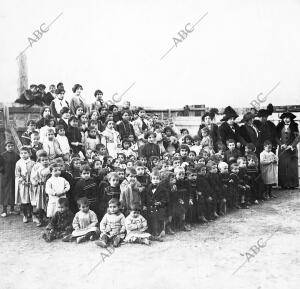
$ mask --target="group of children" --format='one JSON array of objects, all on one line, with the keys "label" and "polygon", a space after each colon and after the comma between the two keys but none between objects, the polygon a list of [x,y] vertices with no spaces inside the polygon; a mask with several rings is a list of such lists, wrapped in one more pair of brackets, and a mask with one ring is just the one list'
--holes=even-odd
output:
[{"label": "group of children", "polygon": [[186,129],[181,131],[181,137],[178,136],[171,125],[167,126],[157,121],[156,115],[151,119],[145,118],[145,111],[141,108],[136,114],[136,118],[131,122],[129,118],[131,112],[127,110],[120,112],[113,106],[110,113],[103,114],[104,108],[87,113],[80,107],[76,109],[75,115],[71,115],[68,108],[63,107],[58,118],[51,115],[51,111],[44,107],[41,121],[28,121],[27,130],[22,136],[23,145],[17,156],[13,141],[7,141],[5,145],[6,151],[0,156],[1,194],[0,202],[3,206],[2,218],[8,215],[8,204],[13,214],[15,205],[19,205],[24,224],[33,221],[38,226],[46,226],[42,237],[48,242],[60,238],[67,243],[74,240],[78,243],[95,239],[98,246],[105,247],[109,245],[118,246],[123,242],[149,244],[151,240],[162,241],[165,234],[174,234],[177,230],[190,231],[194,224],[212,221],[234,209],[246,209],[262,200],[274,197],[271,191],[273,184],[277,183],[277,157],[272,151],[272,143],[265,141],[263,152],[257,157],[253,143],[246,144],[242,152],[237,148],[234,139],[227,139],[227,149],[221,142],[215,152],[207,129],[201,130],[202,137],[191,137]]}]

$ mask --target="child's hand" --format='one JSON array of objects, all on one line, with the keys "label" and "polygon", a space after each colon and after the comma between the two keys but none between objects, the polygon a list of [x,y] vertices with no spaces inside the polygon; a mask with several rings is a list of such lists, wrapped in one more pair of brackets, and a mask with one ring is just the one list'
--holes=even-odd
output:
[{"label": "child's hand", "polygon": [[239,148],[241,147],[241,143],[239,142],[236,143],[238,149]]},{"label": "child's hand", "polygon": [[250,186],[248,185],[244,186],[248,189],[250,189]]},{"label": "child's hand", "polygon": [[143,192],[144,188],[145,187],[139,187],[138,191],[139,189],[139,192]]},{"label": "child's hand", "polygon": [[193,205],[193,200],[191,198],[189,201],[189,205]]},{"label": "child's hand", "polygon": [[184,203],[185,202],[181,199],[179,199],[179,203],[183,205]]},{"label": "child's hand", "polygon": [[208,200],[211,201],[212,201],[212,197],[208,197]]},{"label": "child's hand", "polygon": [[145,206],[143,206],[142,210],[145,211],[147,210],[147,207]]},{"label": "child's hand", "polygon": [[155,202],[155,204],[154,202],[155,206],[161,205],[161,202]]},{"label": "child's hand", "polygon": [[202,192],[197,192],[197,195],[202,196]]},{"label": "child's hand", "polygon": [[229,182],[229,183],[233,183],[235,181],[231,179]]}]

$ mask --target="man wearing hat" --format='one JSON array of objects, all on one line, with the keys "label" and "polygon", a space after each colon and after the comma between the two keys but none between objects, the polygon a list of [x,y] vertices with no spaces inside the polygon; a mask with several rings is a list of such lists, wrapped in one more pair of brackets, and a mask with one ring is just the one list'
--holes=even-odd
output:
[{"label": "man wearing hat", "polygon": [[292,189],[299,186],[298,171],[298,152],[296,147],[300,140],[298,125],[294,120],[296,117],[293,113],[289,112],[285,112],[280,116],[281,122],[280,121],[276,128],[277,132],[277,137],[279,141],[279,150],[278,155],[279,159],[278,168],[278,184],[283,188],[287,188]]},{"label": "man wearing hat", "polygon": [[239,150],[241,143],[243,143],[244,142],[240,135],[240,130],[239,126],[235,123],[235,119],[239,116],[231,106],[227,106],[224,111],[224,115],[221,121],[225,121],[220,125],[219,130],[219,132],[222,143],[226,146],[226,142],[228,139],[232,139],[236,142],[236,146]]},{"label": "man wearing hat", "polygon": [[271,141],[272,145],[272,152],[275,153],[277,148],[277,146],[279,143],[277,136],[276,128],[273,122],[267,120],[268,116],[270,116],[273,112],[273,105],[269,104],[266,109],[260,109],[257,114],[257,117],[261,119],[260,120],[256,120],[253,122],[260,132],[258,136],[258,138],[256,150],[258,157],[263,150],[263,145],[266,140],[267,140]]},{"label": "man wearing hat", "polygon": [[246,143],[252,143],[256,146],[257,144],[259,132],[257,128],[253,125],[253,119],[255,118],[255,114],[251,113],[252,112],[248,112],[242,117],[244,118],[240,121],[243,123],[244,123],[240,128],[240,135],[244,141],[244,142],[246,142],[241,144],[246,145]]},{"label": "man wearing hat", "polygon": [[212,119],[213,120],[215,115],[214,112],[211,111],[207,112],[202,116],[202,122],[199,128],[198,132],[198,136],[202,139],[201,130],[202,129],[205,127],[208,129],[209,133],[210,136],[213,142],[213,148],[215,152],[218,152],[218,141],[220,141],[220,137],[218,127],[216,124],[212,123]]}]

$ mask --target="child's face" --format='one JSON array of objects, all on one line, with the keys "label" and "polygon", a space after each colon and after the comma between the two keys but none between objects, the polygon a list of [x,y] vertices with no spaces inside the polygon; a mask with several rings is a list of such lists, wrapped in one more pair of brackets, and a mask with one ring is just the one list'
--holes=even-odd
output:
[{"label": "child's face", "polygon": [[207,158],[209,157],[207,152],[205,151],[203,151],[202,155],[205,161],[205,159],[209,159]]},{"label": "child's face", "polygon": [[206,174],[206,168],[204,167],[202,167],[199,172],[199,175],[205,176]]},{"label": "child's face", "polygon": [[31,142],[33,145],[37,145],[38,144],[40,139],[39,135],[31,134]]},{"label": "child's face", "polygon": [[220,167],[219,170],[220,168],[220,173],[228,173],[228,165],[222,165],[224,166],[220,166]]},{"label": "child's face", "polygon": [[152,164],[155,166],[158,164],[159,160],[155,158],[152,160]]},{"label": "child's face", "polygon": [[61,168],[60,167],[56,167],[52,169],[52,175],[55,177],[59,177],[61,174]]},{"label": "child's face", "polygon": [[49,161],[48,157],[41,157],[40,160],[40,164],[41,162],[42,166],[47,167],[49,165]]},{"label": "child's face", "polygon": [[128,161],[126,165],[127,168],[133,167],[134,165],[132,161]]},{"label": "child's face", "polygon": [[210,173],[214,173],[213,174],[217,173],[217,165],[213,165],[210,169]]},{"label": "child's face", "polygon": [[140,212],[138,211],[133,211],[135,210],[131,211],[131,213],[130,213],[133,218],[137,218],[140,214]]},{"label": "child's face", "polygon": [[98,169],[102,168],[102,164],[101,161],[95,161],[94,165],[94,169]]},{"label": "child's face", "polygon": [[176,178],[177,180],[181,180],[184,179],[185,175],[185,172],[184,171],[180,171],[176,173]]},{"label": "child's face", "polygon": [[180,160],[175,160],[173,163],[173,167],[175,168],[180,166]]},{"label": "child's face", "polygon": [[190,145],[192,142],[190,138],[186,138],[185,140],[186,144]]},{"label": "child's face", "polygon": [[192,160],[195,160],[196,156],[195,153],[189,153],[188,157]]},{"label": "child's face", "polygon": [[106,151],[105,147],[101,147],[99,150],[100,155],[104,155],[106,152]]},{"label": "child's face", "polygon": [[111,113],[110,112],[107,116],[107,120],[113,121],[113,114]]},{"label": "child's face", "polygon": [[205,159],[204,158],[200,158],[198,161],[198,164],[202,164],[205,165]]},{"label": "child's face", "polygon": [[118,113],[118,108],[116,107],[114,107],[112,111],[115,115],[116,114]]},{"label": "child's face", "polygon": [[31,123],[27,126],[27,130],[31,132],[35,130],[36,129],[36,125],[32,123]]},{"label": "child's face", "polygon": [[57,211],[61,212],[62,213],[66,211],[67,209],[67,207],[63,205],[59,204],[57,204]]},{"label": "child's face", "polygon": [[182,157],[186,157],[188,155],[188,151],[185,149],[180,149],[180,156]]},{"label": "child's face", "polygon": [[68,120],[70,117],[70,113],[68,112],[66,112],[62,114],[62,118]]},{"label": "child's face", "polygon": [[126,142],[124,142],[123,145],[124,149],[128,149],[130,147],[130,143]]},{"label": "child's face", "polygon": [[65,136],[65,130],[62,128],[58,130],[58,135],[63,136]]},{"label": "child's face", "polygon": [[248,162],[248,166],[251,167],[255,167],[256,165],[255,161],[253,160],[255,159],[249,159]]},{"label": "child's face", "polygon": [[115,168],[120,167],[120,163],[121,164],[119,159],[116,159],[114,163],[114,167],[117,167]]},{"label": "child's face", "polygon": [[65,93],[63,92],[59,92],[61,93],[57,94],[57,96],[59,100],[63,100],[64,96]]},{"label": "child's face", "polygon": [[135,174],[131,174],[126,177],[127,181],[131,184],[135,184],[136,182],[136,175]]},{"label": "child's face", "polygon": [[125,173],[122,171],[118,171],[117,173],[119,177],[119,180],[124,180],[125,178]]},{"label": "child's face", "polygon": [[102,101],[103,94],[99,93],[97,93],[96,96],[97,101]]},{"label": "child's face", "polygon": [[88,115],[81,115],[80,119],[82,124],[86,124],[88,119],[87,116]]},{"label": "child's face", "polygon": [[118,178],[114,176],[112,176],[109,181],[110,185],[110,186],[115,187],[119,184],[119,178]]},{"label": "child's face", "polygon": [[155,142],[155,138],[154,135],[151,134],[151,136],[150,134],[147,140],[148,140],[148,143],[154,143]]},{"label": "child's face", "polygon": [[188,180],[192,181],[196,181],[197,179],[197,174],[193,173],[188,175]]},{"label": "child's face", "polygon": [[77,109],[75,113],[77,116],[81,116],[84,112],[82,108],[81,107]]},{"label": "child's face", "polygon": [[152,176],[151,179],[151,183],[154,185],[158,185],[160,182],[160,177],[158,176]]},{"label": "child's face", "polygon": [[247,155],[250,151],[251,152],[253,151],[247,146],[245,146],[245,152]]},{"label": "child's face", "polygon": [[113,129],[114,125],[114,122],[113,121],[109,121],[107,124],[107,128],[109,129]]},{"label": "child's face", "polygon": [[100,115],[103,116],[105,116],[107,113],[107,109],[106,108],[102,108],[100,111]]},{"label": "child's face", "polygon": [[138,166],[135,168],[138,176],[144,175],[144,167],[140,166]]},{"label": "child's face", "polygon": [[233,150],[235,149],[235,143],[228,143],[228,149],[232,151]]},{"label": "child's face", "polygon": [[46,108],[43,113],[43,117],[45,118],[47,116],[51,114],[50,108]]},{"label": "child's face", "polygon": [[54,132],[48,132],[47,134],[48,140],[52,141],[54,138]]},{"label": "child's face", "polygon": [[115,204],[109,204],[108,209],[111,214],[115,214],[119,211],[119,207]]},{"label": "child's face", "polygon": [[202,137],[206,137],[208,134],[206,130],[201,130],[201,133]]},{"label": "child's face", "polygon": [[144,166],[145,164],[146,166],[147,160],[146,158],[140,158],[140,160]]},{"label": "child's face", "polygon": [[49,126],[52,127],[54,127],[55,123],[54,119],[51,119],[49,122]]},{"label": "child's face", "polygon": [[11,152],[14,150],[14,145],[10,143],[8,143],[5,148],[6,148],[6,151]]},{"label": "child's face", "polygon": [[76,119],[72,119],[70,122],[70,126],[74,127],[78,127],[78,120]]},{"label": "child's face", "polygon": [[80,211],[85,212],[83,213],[87,213],[89,210],[89,206],[84,204],[81,204],[80,207]]},{"label": "child's face", "polygon": [[118,160],[119,158],[121,164],[122,163],[125,161],[124,155],[120,155],[122,154],[118,155]]},{"label": "child's face", "polygon": [[233,173],[237,174],[239,171],[239,167],[238,166],[234,166],[234,168],[233,166],[231,170],[232,172]]},{"label": "child's face", "polygon": [[77,169],[79,169],[81,165],[81,164],[80,160],[77,160],[73,162],[73,167]]},{"label": "child's face", "polygon": [[247,163],[246,162],[245,160],[239,160],[239,164],[238,162],[240,168],[245,168]]},{"label": "child's face", "polygon": [[29,157],[30,156],[28,152],[24,150],[23,150],[21,151],[20,152],[20,157],[25,160],[27,160]]},{"label": "child's face", "polygon": [[96,129],[91,129],[89,132],[89,134],[90,136],[95,137],[97,132]]},{"label": "child's face", "polygon": [[264,150],[267,152],[271,152],[272,148],[272,146],[270,145],[266,145],[265,147],[264,145]]},{"label": "child's face", "polygon": [[128,139],[132,144],[134,141],[134,136],[133,135],[129,135],[128,138]]},{"label": "child's face", "polygon": [[175,153],[173,156],[174,158],[177,157],[175,158],[180,157],[180,153],[176,152],[178,153]]},{"label": "child's face", "polygon": [[98,120],[98,116],[97,112],[93,112],[91,116],[91,120]]},{"label": "child's face", "polygon": [[171,130],[166,130],[165,133],[167,137],[170,137],[172,134]]},{"label": "child's face", "polygon": [[81,178],[85,180],[86,180],[90,179],[90,171],[83,170],[81,173]]}]

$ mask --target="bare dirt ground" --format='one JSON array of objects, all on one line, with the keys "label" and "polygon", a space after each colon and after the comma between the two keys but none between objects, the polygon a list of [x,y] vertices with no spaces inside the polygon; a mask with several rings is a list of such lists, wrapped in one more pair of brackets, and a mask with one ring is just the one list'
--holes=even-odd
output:
[{"label": "bare dirt ground", "polygon": [[[37,289],[114,288],[118,289],[157,288],[167,289],[171,288],[182,289],[192,288],[219,289],[236,288],[241,289],[245,288],[262,289],[295,289],[300,287],[300,191],[274,191],[279,197],[248,209],[233,212],[208,225],[195,225],[192,232],[178,233],[174,236],[168,236],[163,243],[154,242],[148,247],[141,245],[123,245],[106,258],[103,254],[108,254],[105,250],[98,247],[91,241],[83,244],[65,243],[58,241],[48,244],[41,237],[41,229],[35,227],[32,223],[23,224],[20,216],[10,216],[0,220],[0,289]],[[263,246],[255,253],[249,249],[258,243]]]}]

